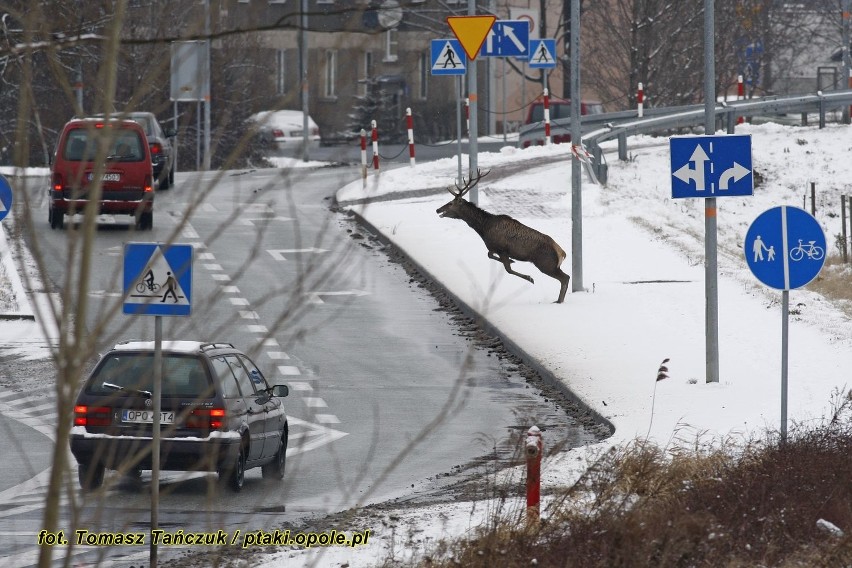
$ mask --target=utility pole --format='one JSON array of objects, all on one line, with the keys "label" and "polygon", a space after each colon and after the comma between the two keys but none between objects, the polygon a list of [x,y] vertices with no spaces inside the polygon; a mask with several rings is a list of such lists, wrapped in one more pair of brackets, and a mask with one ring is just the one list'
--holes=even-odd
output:
[{"label": "utility pole", "polygon": [[309,159],[309,149],[308,145],[309,133],[308,123],[309,111],[309,89],[307,69],[308,67],[308,45],[307,38],[308,16],[308,5],[307,0],[301,0],[301,21],[299,31],[300,68],[301,88],[301,100],[303,115],[303,137],[302,158],[306,163]]}]

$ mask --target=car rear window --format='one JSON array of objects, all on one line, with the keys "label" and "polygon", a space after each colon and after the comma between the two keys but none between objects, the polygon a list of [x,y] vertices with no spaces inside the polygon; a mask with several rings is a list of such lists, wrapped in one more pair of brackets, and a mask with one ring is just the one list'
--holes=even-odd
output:
[{"label": "car rear window", "polygon": [[93,161],[98,154],[101,145],[105,143],[109,144],[105,153],[106,158],[111,161],[135,162],[144,160],[145,154],[143,147],[143,140],[137,131],[129,129],[122,129],[110,136],[97,129],[79,128],[69,131],[64,148],[63,158],[70,161]]},{"label": "car rear window", "polygon": [[[153,353],[110,353],[98,366],[87,385],[86,392],[93,395],[112,395],[123,390],[134,392],[142,391],[153,394]],[[210,379],[203,363],[198,357],[178,354],[163,354],[162,397],[194,398],[209,398],[212,392]]]}]

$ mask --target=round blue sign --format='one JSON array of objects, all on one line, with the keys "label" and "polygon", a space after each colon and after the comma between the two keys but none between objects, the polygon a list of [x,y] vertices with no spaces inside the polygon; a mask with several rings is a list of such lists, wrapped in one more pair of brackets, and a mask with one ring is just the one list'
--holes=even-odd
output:
[{"label": "round blue sign", "polygon": [[756,218],[747,231],[744,246],[745,257],[749,268],[760,281],[773,288],[784,290],[795,289],[806,285],[818,275],[825,261],[826,253],[826,240],[823,230],[814,217],[802,209],[790,206],[780,206],[765,211]]},{"label": "round blue sign", "polygon": [[0,175],[0,220],[1,222],[12,209],[12,190],[10,185],[4,176]]}]

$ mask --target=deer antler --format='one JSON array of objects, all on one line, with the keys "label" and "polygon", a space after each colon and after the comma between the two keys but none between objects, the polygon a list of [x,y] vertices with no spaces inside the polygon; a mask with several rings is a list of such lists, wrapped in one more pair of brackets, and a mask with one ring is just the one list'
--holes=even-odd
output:
[{"label": "deer antler", "polygon": [[467,182],[463,176],[462,180],[464,185],[463,187],[459,187],[458,183],[455,183],[455,187],[460,191],[455,192],[450,188],[447,189],[454,195],[459,197],[463,196],[476,186],[481,178],[489,174],[491,170],[489,170],[484,173],[478,167],[476,177],[471,177]]}]

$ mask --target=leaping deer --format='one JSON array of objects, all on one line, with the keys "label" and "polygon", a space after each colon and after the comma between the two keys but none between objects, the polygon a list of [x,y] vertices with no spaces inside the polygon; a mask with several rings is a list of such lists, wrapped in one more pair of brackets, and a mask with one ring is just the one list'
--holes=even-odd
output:
[{"label": "leaping deer", "polygon": [[563,303],[570,277],[559,268],[566,256],[563,249],[549,236],[527,226],[507,215],[494,215],[465,200],[464,196],[489,172],[482,173],[478,169],[476,177],[464,182],[464,187],[455,184],[457,191],[447,188],[454,198],[436,210],[439,216],[460,219],[464,221],[480,235],[488,249],[488,257],[502,263],[508,273],[515,275],[534,283],[533,277],[515,272],[511,267],[511,263],[515,261],[531,262],[543,273],[560,281],[560,290],[557,303]]}]

